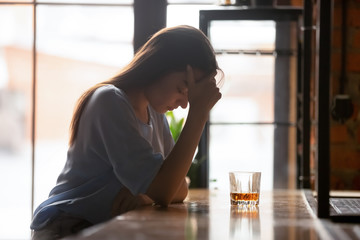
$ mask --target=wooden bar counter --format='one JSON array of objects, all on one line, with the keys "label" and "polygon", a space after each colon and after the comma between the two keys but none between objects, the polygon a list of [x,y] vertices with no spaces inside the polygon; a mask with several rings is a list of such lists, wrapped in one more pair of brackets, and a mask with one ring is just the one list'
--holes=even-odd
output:
[{"label": "wooden bar counter", "polygon": [[148,206],[137,209],[116,217],[108,222],[91,227],[74,236],[66,239],[71,240],[89,239],[93,240],[134,239],[170,239],[174,240],[179,239],[193,240],[198,239],[212,239],[216,240],[237,239],[302,239],[306,240],[321,239],[339,239],[343,240],[352,239],[360,239],[360,225],[334,223],[329,220],[320,220],[315,216],[306,200],[304,192],[300,190],[279,190],[268,192],[261,192],[259,208],[245,209],[230,205],[229,193],[216,190],[196,189],[191,191],[183,204],[173,204],[166,208],[155,206]]}]

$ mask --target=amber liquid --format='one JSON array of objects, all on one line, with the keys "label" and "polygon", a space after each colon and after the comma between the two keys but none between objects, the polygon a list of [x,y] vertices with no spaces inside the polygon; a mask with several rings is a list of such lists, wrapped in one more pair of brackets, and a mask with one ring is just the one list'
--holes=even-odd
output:
[{"label": "amber liquid", "polygon": [[230,193],[230,196],[232,205],[240,205],[245,204],[254,205],[258,205],[259,203],[259,193]]}]

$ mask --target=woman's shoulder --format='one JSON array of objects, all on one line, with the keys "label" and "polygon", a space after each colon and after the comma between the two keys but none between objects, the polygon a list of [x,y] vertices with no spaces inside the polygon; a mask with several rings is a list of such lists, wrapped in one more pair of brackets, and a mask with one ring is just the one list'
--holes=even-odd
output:
[{"label": "woman's shoulder", "polygon": [[121,103],[123,103],[127,105],[129,104],[126,94],[122,90],[118,88],[113,85],[105,85],[96,89],[91,97],[91,100],[94,104],[98,103],[104,106],[104,104]]},{"label": "woman's shoulder", "polygon": [[130,111],[131,113],[131,107],[126,95],[122,90],[112,85],[105,85],[96,89],[93,93],[89,100],[88,104],[87,109],[92,112],[94,111],[100,113],[100,112],[117,111],[115,112],[122,111]]},{"label": "woman's shoulder", "polygon": [[111,97],[111,96],[119,98],[126,98],[126,94],[120,89],[114,86],[115,85],[107,84],[109,85],[104,85],[98,88],[94,91],[94,97],[100,97],[102,98],[107,97]]}]

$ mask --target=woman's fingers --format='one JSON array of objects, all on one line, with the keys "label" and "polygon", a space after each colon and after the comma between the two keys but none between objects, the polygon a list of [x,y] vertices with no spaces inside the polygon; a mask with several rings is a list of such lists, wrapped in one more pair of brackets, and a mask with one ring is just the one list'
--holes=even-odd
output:
[{"label": "woman's fingers", "polygon": [[150,205],[154,203],[154,202],[150,197],[145,194],[139,194],[137,197],[137,206],[139,206]]},{"label": "woman's fingers", "polygon": [[202,80],[208,80],[212,81],[216,83],[215,75],[216,76],[217,75],[217,71],[215,71],[210,74],[203,77]]},{"label": "woman's fingers", "polygon": [[215,77],[217,75],[217,71],[214,71],[211,73],[198,79],[195,79],[195,75],[193,69],[190,65],[187,65],[187,70],[186,68],[187,73],[188,93],[188,100],[191,108],[195,108],[195,110],[206,114],[216,103],[221,97],[221,94],[217,85]]},{"label": "woman's fingers", "polygon": [[199,94],[196,98],[195,97],[193,102],[197,104],[202,104],[205,109],[210,110],[221,97],[220,91],[216,84],[216,80],[213,78],[206,78],[208,79],[204,79],[196,84],[198,86],[196,86],[198,90],[197,93]]},{"label": "woman's fingers", "polygon": [[146,205],[150,205],[154,202],[151,198],[144,194],[140,194],[136,196],[132,195],[130,191],[126,188],[124,186],[117,195],[113,203],[112,210],[112,215],[115,216],[126,212],[134,209],[140,206]]}]

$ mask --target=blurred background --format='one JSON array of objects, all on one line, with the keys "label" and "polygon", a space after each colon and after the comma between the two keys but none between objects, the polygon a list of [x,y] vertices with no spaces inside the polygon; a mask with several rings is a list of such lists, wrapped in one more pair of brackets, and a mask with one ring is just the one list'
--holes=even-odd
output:
[{"label": "blurred background", "polygon": [[[103,1],[89,0],[6,1],[0,0],[0,186],[1,190],[0,209],[0,239],[28,239],[30,235],[29,226],[33,211],[48,195],[65,163],[68,145],[70,120],[77,100],[84,91],[96,83],[106,80],[114,75],[131,60],[134,52],[133,40],[134,36],[134,12],[132,0],[107,0]],[[274,163],[274,79],[276,25],[274,21],[213,21],[209,30],[209,36],[216,51],[219,64],[224,73],[221,89],[223,97],[210,113],[209,188],[228,190],[228,174],[229,170],[262,171],[262,190],[269,190],[273,189]],[[183,24],[199,27],[199,10],[212,8],[222,2],[209,0],[177,1],[167,1],[166,26],[173,26]],[[289,119],[289,144],[282,147],[287,148],[289,165],[285,166],[291,179],[285,186],[295,188],[296,154],[295,116],[293,112]],[[176,118],[186,118],[187,109],[173,110]],[[295,110],[295,88],[292,88],[289,101],[290,107]]]}]

